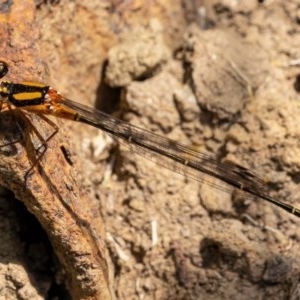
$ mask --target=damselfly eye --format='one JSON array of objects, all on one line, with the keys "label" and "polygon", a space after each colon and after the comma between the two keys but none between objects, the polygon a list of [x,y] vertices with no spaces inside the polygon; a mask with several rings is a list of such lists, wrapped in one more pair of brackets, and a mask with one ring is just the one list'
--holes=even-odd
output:
[{"label": "damselfly eye", "polygon": [[8,64],[6,62],[2,61],[0,61],[0,78],[4,77],[8,72],[9,68],[8,70]]}]

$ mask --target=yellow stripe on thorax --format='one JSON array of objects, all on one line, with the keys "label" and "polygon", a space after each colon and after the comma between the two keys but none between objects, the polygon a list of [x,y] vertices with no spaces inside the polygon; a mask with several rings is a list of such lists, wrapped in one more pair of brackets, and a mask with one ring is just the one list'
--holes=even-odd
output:
[{"label": "yellow stripe on thorax", "polygon": [[31,86],[35,87],[39,87],[43,88],[47,86],[46,85],[42,83],[35,82],[31,82],[30,81],[26,82],[22,82],[23,85]]},{"label": "yellow stripe on thorax", "polygon": [[38,99],[43,97],[43,94],[40,92],[24,92],[26,93],[22,93],[14,94],[13,97],[15,100],[20,101],[25,100]]}]

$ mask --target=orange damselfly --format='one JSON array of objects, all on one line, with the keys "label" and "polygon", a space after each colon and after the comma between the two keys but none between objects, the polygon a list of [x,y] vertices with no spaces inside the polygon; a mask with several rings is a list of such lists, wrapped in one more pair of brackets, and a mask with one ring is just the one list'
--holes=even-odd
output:
[{"label": "orange damselfly", "polygon": [[[116,118],[96,109],[75,102],[64,97],[51,87],[43,84],[32,82],[15,83],[7,81],[2,81],[0,85],[0,94],[2,98],[2,104],[5,103],[11,108],[29,111],[39,115],[52,115],[59,118],[81,122],[93,126],[106,132],[119,140],[134,152],[142,156],[155,162],[160,165],[173,171],[203,183],[209,184],[223,190],[228,191],[235,188],[251,195],[267,201],[281,208],[290,213],[300,217],[300,210],[293,206],[287,203],[276,199],[270,196],[264,181],[257,175],[248,169],[236,164],[229,162],[217,160],[214,157],[203,152],[196,151],[173,140],[153,133]],[[4,62],[0,62],[0,79],[8,73],[8,65]]]}]

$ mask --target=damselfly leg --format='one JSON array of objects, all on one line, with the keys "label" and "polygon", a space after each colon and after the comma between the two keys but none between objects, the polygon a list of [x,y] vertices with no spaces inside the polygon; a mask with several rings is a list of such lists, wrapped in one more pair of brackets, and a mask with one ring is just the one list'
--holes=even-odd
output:
[{"label": "damselfly leg", "polygon": [[[47,123],[53,129],[51,133],[45,138],[40,132],[30,118],[27,111],[19,108],[15,106],[9,97],[11,96],[11,92],[2,87],[0,91],[1,96],[0,107],[0,112],[7,111],[13,117],[13,121],[16,125],[19,130],[20,139],[16,139],[5,144],[0,146],[1,147],[9,146],[18,143],[22,143],[26,145],[26,140],[27,136],[25,136],[23,123],[29,127],[29,131],[35,135],[39,141],[39,145],[34,149],[34,155],[29,155],[31,159],[31,166],[27,171],[24,176],[25,182],[27,182],[28,177],[37,164],[38,164],[43,156],[47,152],[48,143],[57,133],[59,129],[55,123],[45,116],[41,114],[38,114],[40,119]],[[18,89],[17,101],[23,101],[22,103],[30,101],[36,94],[30,86],[22,90]],[[0,78],[7,74],[8,70],[8,65],[4,62],[0,62]],[[33,102],[37,100],[34,97]],[[40,86],[38,83],[36,86]]]}]

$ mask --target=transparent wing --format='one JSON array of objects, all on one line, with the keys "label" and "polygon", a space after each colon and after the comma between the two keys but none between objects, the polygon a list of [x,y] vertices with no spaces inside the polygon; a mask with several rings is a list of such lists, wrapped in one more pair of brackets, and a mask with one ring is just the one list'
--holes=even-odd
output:
[{"label": "transparent wing", "polygon": [[206,153],[197,151],[165,137],[158,135],[106,114],[98,110],[85,106],[56,94],[55,99],[51,99],[64,110],[71,111],[72,118],[77,121],[85,123],[100,129],[112,135],[134,152],[162,166],[187,177],[212,186],[221,190],[229,192],[236,188],[251,195],[265,200],[283,209],[288,212],[300,217],[300,210],[282,201],[273,198],[269,196],[268,190],[264,182],[259,176],[247,169],[239,165],[228,162],[223,162],[218,160]]},{"label": "transparent wing", "polygon": [[262,179],[247,169],[235,164],[220,161],[206,153],[197,151],[165,137],[161,136],[118,119],[104,113],[100,111],[63,98],[60,104],[75,110],[78,114],[78,120],[103,130],[119,140],[124,145],[134,152],[158,164],[175,172],[203,183],[203,182],[222,190],[230,192],[233,188],[237,188],[247,192],[254,190],[266,191],[266,187]]}]

